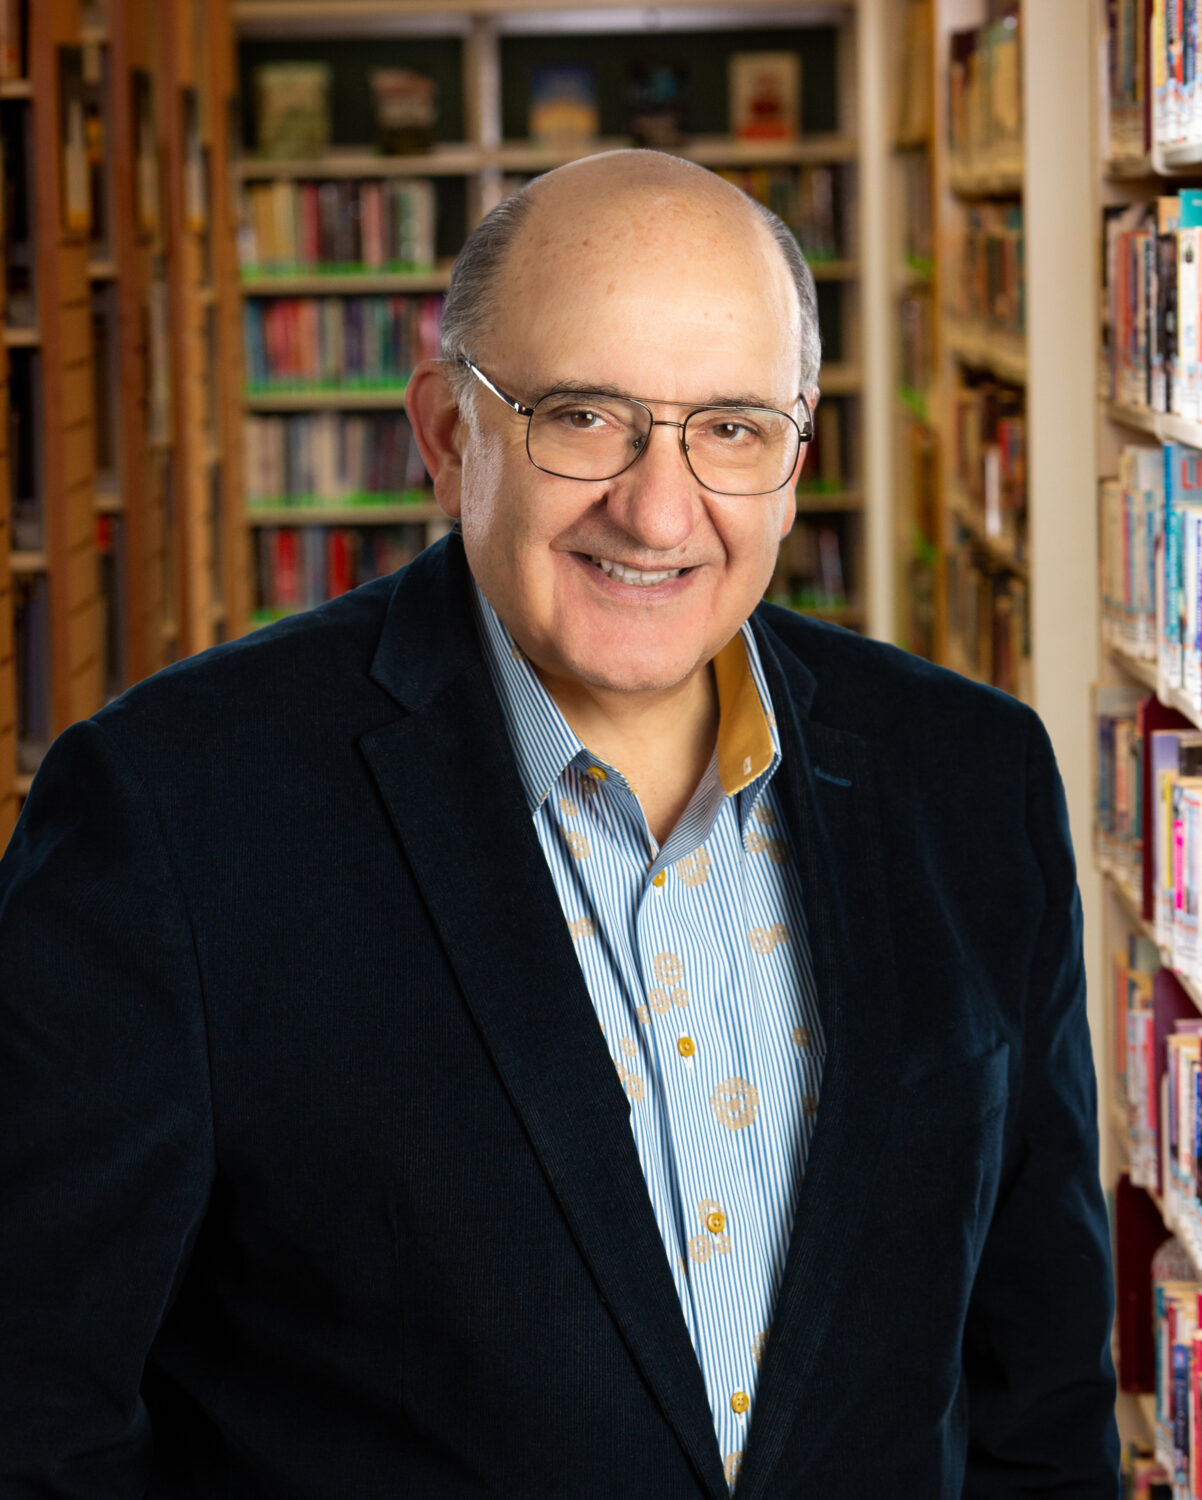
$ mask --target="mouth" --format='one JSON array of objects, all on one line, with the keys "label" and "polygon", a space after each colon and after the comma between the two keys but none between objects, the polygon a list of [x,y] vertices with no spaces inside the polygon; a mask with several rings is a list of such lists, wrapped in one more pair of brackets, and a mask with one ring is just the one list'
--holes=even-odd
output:
[{"label": "mouth", "polygon": [[613,580],[630,586],[648,588],[672,581],[692,571],[689,567],[665,570],[640,570],[601,556],[588,556],[587,561],[593,566]]}]

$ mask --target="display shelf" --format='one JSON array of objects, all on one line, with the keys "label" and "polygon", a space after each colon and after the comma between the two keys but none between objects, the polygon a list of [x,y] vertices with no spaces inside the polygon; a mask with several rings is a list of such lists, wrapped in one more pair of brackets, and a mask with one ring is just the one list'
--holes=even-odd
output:
[{"label": "display shelf", "polygon": [[1110,660],[1122,671],[1145,685],[1153,692],[1157,691],[1158,685],[1157,661],[1134,655],[1116,643],[1106,642],[1107,650]]},{"label": "display shelf", "polygon": [[239,160],[235,169],[242,181],[369,179],[392,177],[447,176],[469,176],[500,165],[495,154],[465,143],[436,146],[426,153],[402,156],[385,156],[366,147],[334,148],[320,157],[290,160],[248,156]]},{"label": "display shelf", "polygon": [[3,344],[8,349],[34,349],[40,347],[41,337],[39,328],[4,327],[3,332]]},{"label": "display shelf", "polygon": [[249,504],[245,513],[246,524],[253,527],[310,525],[359,526],[410,524],[420,524],[448,519],[440,507],[432,503],[423,504],[369,505],[338,507],[297,506],[257,507]]},{"label": "display shelf", "polygon": [[974,368],[987,371],[1003,381],[1017,385],[1025,385],[1027,380],[1027,354],[1025,344],[1021,338],[992,329],[979,327],[949,317],[944,320],[943,335],[948,351],[963,363]]},{"label": "display shelf", "polygon": [[318,273],[302,275],[266,275],[244,276],[239,284],[242,297],[263,297],[330,295],[415,294],[444,291],[450,282],[450,264],[432,270],[394,273]]},{"label": "display shelf", "polygon": [[948,512],[962,528],[970,534],[973,542],[992,565],[1026,581],[1029,575],[1026,563],[1017,556],[1014,545],[1002,536],[991,535],[986,529],[983,518],[973,509],[965,496],[953,490],[953,498]]},{"label": "display shelf", "polygon": [[970,199],[1019,196],[1023,192],[1025,172],[1022,161],[1013,159],[994,165],[976,166],[949,161],[948,173],[950,190],[961,198]]},{"label": "display shelf", "polygon": [[400,411],[404,408],[405,386],[387,390],[305,391],[272,393],[248,392],[243,395],[243,406],[248,411],[269,413],[300,412],[311,410],[365,410]]},{"label": "display shelf", "polygon": [[1151,435],[1161,442],[1177,442],[1202,449],[1202,423],[1169,413],[1157,413],[1146,408],[1134,407],[1105,400],[1102,405],[1103,415],[1110,421],[1122,426]]},{"label": "display shelf", "polygon": [[9,555],[10,572],[15,576],[20,575],[31,576],[47,572],[48,567],[47,553],[41,550],[12,550]]},{"label": "display shelf", "polygon": [[0,100],[33,100],[33,84],[29,78],[15,78],[0,81]]}]

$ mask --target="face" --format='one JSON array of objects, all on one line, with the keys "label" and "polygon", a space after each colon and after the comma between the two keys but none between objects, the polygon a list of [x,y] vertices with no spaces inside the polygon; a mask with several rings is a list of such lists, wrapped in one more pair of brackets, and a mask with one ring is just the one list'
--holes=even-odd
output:
[{"label": "face", "polygon": [[[460,519],[472,573],[519,645],[550,683],[566,680],[613,693],[655,693],[674,688],[704,668],[756,607],[773,573],[779,541],[793,523],[795,474],[773,494],[746,497],[714,495],[693,477],[684,461],[679,428],[656,426],[638,463],[616,478],[593,483],[561,478],[534,469],[525,452],[526,421],[478,385],[475,422],[459,427],[461,464],[442,500]],[[571,231],[523,232],[507,265],[500,317],[477,361],[494,382],[528,406],[562,383],[609,387],[649,402],[657,419],[680,422],[691,407],[740,400],[797,413],[799,345],[795,296],[779,257],[740,213],[699,215],[695,205],[660,196],[614,214],[583,204],[553,219]]]}]

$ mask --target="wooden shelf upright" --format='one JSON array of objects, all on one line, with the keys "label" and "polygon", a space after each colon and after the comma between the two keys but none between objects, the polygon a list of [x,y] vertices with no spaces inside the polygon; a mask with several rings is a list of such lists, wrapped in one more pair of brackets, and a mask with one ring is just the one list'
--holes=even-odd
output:
[{"label": "wooden shelf upright", "polygon": [[166,105],[167,213],[170,226],[169,304],[175,473],[175,524],[178,541],[176,580],[177,613],[173,622],[175,654],[187,656],[241,632],[245,627],[248,572],[242,510],[239,454],[241,413],[232,371],[241,367],[239,326],[240,300],[236,277],[234,237],[235,217],[230,186],[234,78],[231,22],[227,0],[164,0],[161,5]]}]

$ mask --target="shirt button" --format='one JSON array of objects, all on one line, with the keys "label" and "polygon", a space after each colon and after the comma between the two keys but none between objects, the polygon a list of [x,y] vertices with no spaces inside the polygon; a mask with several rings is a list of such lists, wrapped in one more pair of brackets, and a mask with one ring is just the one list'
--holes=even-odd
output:
[{"label": "shirt button", "polygon": [[706,1219],[706,1227],[713,1234],[717,1235],[723,1233],[726,1227],[726,1221],[725,1216],[720,1210],[709,1214]]},{"label": "shirt button", "polygon": [[602,768],[598,766],[590,766],[587,771],[587,775],[596,781],[601,782],[607,780],[607,772]]},{"label": "shirt button", "polygon": [[739,1415],[746,1413],[750,1405],[750,1398],[744,1391],[737,1391],[732,1395],[730,1403],[732,1410]]},{"label": "shirt button", "polygon": [[677,1043],[677,1048],[680,1055],[685,1058],[692,1057],[696,1051],[696,1044],[689,1036],[682,1036]]},{"label": "shirt button", "polygon": [[666,872],[662,870],[652,877],[652,884],[656,887],[662,887],[666,881]]}]

